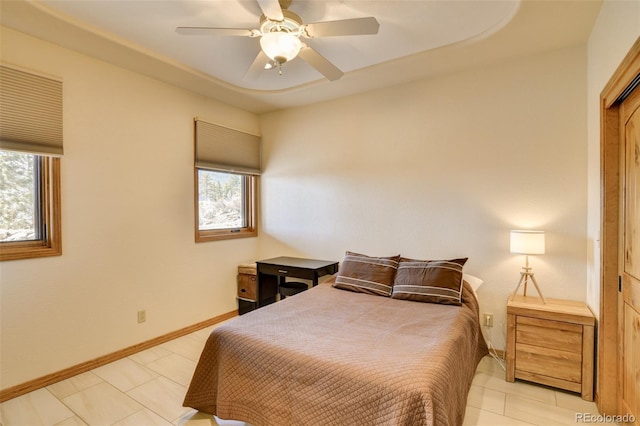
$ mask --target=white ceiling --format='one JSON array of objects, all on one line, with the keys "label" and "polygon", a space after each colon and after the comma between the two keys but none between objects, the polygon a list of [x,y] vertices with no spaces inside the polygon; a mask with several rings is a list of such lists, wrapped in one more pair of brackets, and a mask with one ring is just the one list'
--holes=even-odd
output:
[{"label": "white ceiling", "polygon": [[218,36],[186,36],[175,33],[176,26],[210,26],[254,29],[259,27],[261,11],[255,0],[46,0],[37,2],[20,0],[1,0],[0,20],[3,25],[61,45],[257,113],[312,103],[532,53],[585,43],[601,5],[601,0],[351,0],[329,1],[293,0],[289,9],[299,15],[305,23],[374,16],[381,25],[377,35],[329,37],[309,40],[308,44],[345,72],[341,80],[330,82],[298,57],[285,65],[280,76],[275,70],[265,71],[255,80],[242,78],[259,51],[258,38]]}]

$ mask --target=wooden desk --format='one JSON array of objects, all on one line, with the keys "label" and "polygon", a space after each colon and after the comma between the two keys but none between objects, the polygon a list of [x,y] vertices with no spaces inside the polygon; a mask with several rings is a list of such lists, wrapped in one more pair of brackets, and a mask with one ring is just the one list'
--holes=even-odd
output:
[{"label": "wooden desk", "polygon": [[580,393],[583,399],[593,401],[594,359],[594,334],[595,318],[585,303],[575,301],[552,299],[546,299],[547,303],[543,304],[541,300],[535,297],[516,296],[514,300],[510,300],[507,305],[507,363],[506,380],[512,382],[517,378]]},{"label": "wooden desk", "polygon": [[285,282],[288,277],[311,280],[313,286],[317,286],[319,277],[336,273],[338,270],[338,262],[321,260],[290,257],[277,257],[256,262],[257,268],[257,292],[256,299],[258,308],[276,301],[277,297],[279,285]]}]

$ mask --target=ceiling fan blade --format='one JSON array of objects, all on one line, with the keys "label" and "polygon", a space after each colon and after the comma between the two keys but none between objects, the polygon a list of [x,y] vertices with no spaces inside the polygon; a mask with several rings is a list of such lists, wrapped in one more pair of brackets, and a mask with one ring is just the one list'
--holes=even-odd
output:
[{"label": "ceiling fan blade", "polygon": [[177,27],[176,30],[177,33],[183,35],[207,35],[230,36],[254,36],[254,30],[247,29],[231,28],[200,27]]},{"label": "ceiling fan blade", "polygon": [[280,4],[278,0],[257,0],[258,3],[264,15],[271,20],[276,21],[283,21],[284,19],[283,13]]},{"label": "ceiling fan blade", "polygon": [[343,36],[348,35],[358,35],[377,34],[379,29],[379,22],[373,17],[367,17],[365,18],[358,18],[342,20],[321,22],[309,24],[306,25],[306,32],[311,37]]},{"label": "ceiling fan blade", "polygon": [[257,79],[260,75],[265,69],[265,65],[270,61],[268,57],[261,49],[260,51],[247,71],[243,77],[243,79],[248,80],[252,80]]},{"label": "ceiling fan blade", "polygon": [[328,79],[328,80],[333,81],[340,79],[344,74],[343,72],[312,48],[307,46],[301,49],[299,53],[300,57]]}]

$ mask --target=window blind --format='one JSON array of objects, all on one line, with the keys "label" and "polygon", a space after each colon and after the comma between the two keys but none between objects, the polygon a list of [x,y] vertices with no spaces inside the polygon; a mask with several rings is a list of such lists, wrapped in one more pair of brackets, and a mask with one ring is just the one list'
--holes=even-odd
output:
[{"label": "window blind", "polygon": [[197,168],[222,171],[259,175],[261,171],[260,166],[260,137],[199,120],[195,120],[195,162]]},{"label": "window blind", "polygon": [[63,152],[62,82],[5,66],[0,64],[0,149],[13,150],[55,156],[61,156]]}]

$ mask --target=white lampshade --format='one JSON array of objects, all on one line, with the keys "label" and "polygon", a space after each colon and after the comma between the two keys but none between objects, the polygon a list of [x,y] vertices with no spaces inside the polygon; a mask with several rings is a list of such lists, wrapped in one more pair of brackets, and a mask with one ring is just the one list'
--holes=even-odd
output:
[{"label": "white lampshade", "polygon": [[526,255],[545,254],[545,238],[544,231],[514,230],[512,230],[510,234],[510,252],[516,254],[524,254]]},{"label": "white lampshade", "polygon": [[301,41],[296,35],[282,31],[275,31],[263,35],[260,40],[261,47],[265,54],[271,59],[279,63],[284,63],[296,57],[301,49]]}]

